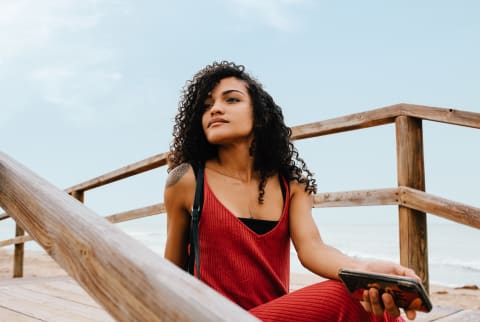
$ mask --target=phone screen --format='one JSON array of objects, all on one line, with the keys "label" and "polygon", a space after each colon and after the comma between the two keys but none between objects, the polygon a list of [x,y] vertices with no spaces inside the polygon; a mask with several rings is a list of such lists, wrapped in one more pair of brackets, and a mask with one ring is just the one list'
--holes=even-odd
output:
[{"label": "phone screen", "polygon": [[351,293],[353,297],[359,300],[363,300],[363,291],[371,288],[375,288],[379,290],[380,295],[386,292],[391,294],[397,306],[406,309],[428,312],[432,310],[432,305],[422,284],[415,279],[406,277],[350,270],[340,269],[339,274],[340,278]]}]

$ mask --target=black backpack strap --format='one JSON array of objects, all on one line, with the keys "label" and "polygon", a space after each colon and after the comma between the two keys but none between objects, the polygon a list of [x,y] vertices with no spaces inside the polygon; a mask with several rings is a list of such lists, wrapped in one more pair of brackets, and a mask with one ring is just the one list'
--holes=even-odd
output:
[{"label": "black backpack strap", "polygon": [[203,190],[204,164],[191,163],[195,174],[196,180],[196,187],[194,201],[191,216],[190,244],[190,251],[188,263],[188,270],[190,274],[194,275],[194,266],[196,269],[198,278],[200,279],[200,267],[199,244],[199,237],[198,226],[200,218],[203,205]]}]

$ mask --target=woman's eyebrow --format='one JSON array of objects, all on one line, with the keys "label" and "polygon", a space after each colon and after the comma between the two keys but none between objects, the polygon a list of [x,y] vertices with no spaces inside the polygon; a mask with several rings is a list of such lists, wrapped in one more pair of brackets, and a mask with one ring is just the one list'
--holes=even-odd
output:
[{"label": "woman's eyebrow", "polygon": [[244,96],[246,95],[242,92],[243,91],[232,89],[228,89],[230,90],[226,90],[222,92],[222,95],[226,95],[231,93],[234,92],[238,93]]}]

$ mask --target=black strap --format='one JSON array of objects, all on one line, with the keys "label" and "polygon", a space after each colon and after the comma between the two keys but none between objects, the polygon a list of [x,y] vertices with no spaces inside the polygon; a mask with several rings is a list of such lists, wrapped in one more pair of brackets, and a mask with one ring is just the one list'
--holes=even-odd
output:
[{"label": "black strap", "polygon": [[282,180],[282,176],[278,175],[279,179],[280,187],[282,192],[283,202],[285,202],[286,198],[286,187],[284,181]]},{"label": "black strap", "polygon": [[190,246],[190,251],[188,263],[188,270],[190,274],[194,275],[194,266],[196,269],[198,278],[200,279],[200,266],[199,243],[199,237],[198,226],[200,218],[203,205],[203,181],[204,165],[202,164],[191,163],[196,177],[196,187],[194,201],[191,216]]}]

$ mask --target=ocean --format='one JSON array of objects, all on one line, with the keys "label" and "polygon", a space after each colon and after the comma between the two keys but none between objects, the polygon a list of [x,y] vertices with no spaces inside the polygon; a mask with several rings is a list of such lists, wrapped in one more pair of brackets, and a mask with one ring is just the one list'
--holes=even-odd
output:
[{"label": "ocean", "polygon": [[[323,241],[354,257],[387,260],[399,262],[398,222],[395,207],[381,206],[377,207],[314,209],[314,218],[320,231]],[[428,242],[430,283],[454,287],[469,285],[480,285],[480,252],[478,248],[480,244],[480,231],[476,229],[439,218],[428,214]],[[117,224],[119,228],[163,257],[166,234],[166,215],[161,215],[154,216]],[[13,238],[14,228],[10,220],[3,220],[0,225],[0,240]],[[291,272],[308,272],[298,261],[293,245],[291,251]],[[30,249],[40,249],[35,242],[28,242],[26,246],[26,253]]]}]

